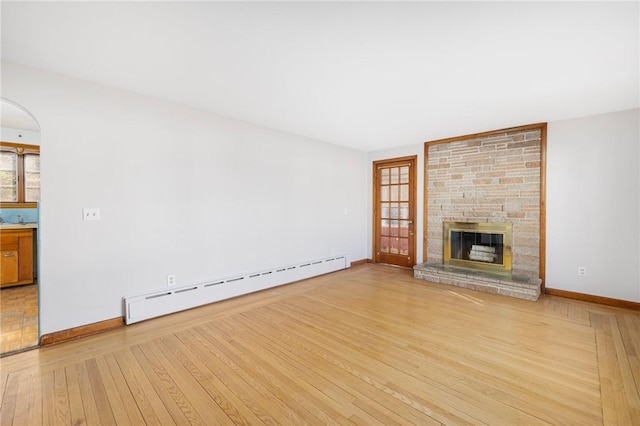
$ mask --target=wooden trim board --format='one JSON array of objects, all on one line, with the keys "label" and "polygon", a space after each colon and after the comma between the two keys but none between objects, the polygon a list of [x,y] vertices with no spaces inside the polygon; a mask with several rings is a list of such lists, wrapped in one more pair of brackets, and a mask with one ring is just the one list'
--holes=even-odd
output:
[{"label": "wooden trim board", "polygon": [[545,288],[544,293],[551,295],[572,299],[595,303],[603,305],[632,309],[636,310],[640,310],[640,303],[636,302],[593,295],[569,291],[550,288]]},{"label": "wooden trim board", "polygon": [[125,325],[124,316],[115,318],[72,328],[42,335],[40,342],[42,346],[64,342],[70,340],[95,334],[121,327]]}]

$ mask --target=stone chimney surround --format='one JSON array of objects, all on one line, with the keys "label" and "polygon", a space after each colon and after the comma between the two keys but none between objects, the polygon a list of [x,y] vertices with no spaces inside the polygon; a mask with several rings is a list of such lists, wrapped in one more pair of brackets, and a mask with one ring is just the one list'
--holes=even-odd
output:
[{"label": "stone chimney surround", "polygon": [[[539,287],[535,293],[539,295],[544,282],[545,218],[545,185],[546,123],[541,123],[434,141],[425,143],[425,206],[424,263],[416,266],[416,278],[443,282],[443,272],[447,275],[444,281],[455,281],[455,271],[448,268],[443,269],[443,222],[490,223],[511,223],[513,227],[512,257],[512,277],[494,277],[499,282],[508,281]],[[472,272],[460,270],[460,283],[446,282],[455,285],[479,289],[476,281],[493,280],[490,274],[483,273],[474,281]],[[428,266],[435,267],[431,274],[417,273]],[[486,291],[508,294],[489,287]],[[527,295],[527,299],[534,300],[538,297]]]}]

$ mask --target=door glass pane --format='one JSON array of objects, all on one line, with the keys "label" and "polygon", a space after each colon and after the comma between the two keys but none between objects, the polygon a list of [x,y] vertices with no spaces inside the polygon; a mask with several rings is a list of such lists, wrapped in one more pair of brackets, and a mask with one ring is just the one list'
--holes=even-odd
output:
[{"label": "door glass pane", "polygon": [[409,166],[404,166],[400,168],[400,183],[401,183],[405,184],[409,182]]},{"label": "door glass pane", "polygon": [[380,201],[389,201],[389,187],[387,186],[381,186],[380,189]]},{"label": "door glass pane", "polygon": [[380,229],[381,235],[389,235],[389,221],[386,219],[382,219],[381,222],[381,231]]},{"label": "door glass pane", "polygon": [[385,168],[380,170],[381,176],[381,184],[386,185],[384,184],[389,184],[389,169]]},{"label": "door glass pane", "polygon": [[390,200],[393,201],[398,201],[398,197],[399,193],[398,186],[394,185],[389,187],[390,191]]},{"label": "door glass pane", "polygon": [[380,208],[381,214],[381,218],[389,218],[389,204],[387,203],[381,203],[381,210]]},{"label": "door glass pane", "polygon": [[399,239],[397,238],[390,238],[390,243],[389,252],[392,254],[398,254],[399,252]]},{"label": "door glass pane", "polygon": [[404,237],[408,237],[409,233],[409,221],[405,220],[400,220],[399,223],[399,236]]},{"label": "door glass pane", "polygon": [[409,244],[408,239],[404,238],[400,238],[399,241],[399,251],[401,255],[407,255],[408,253]]},{"label": "door glass pane", "polygon": [[399,208],[398,204],[394,203],[392,204],[391,205],[391,213],[390,217],[393,219],[398,219],[399,215]]},{"label": "door glass pane", "polygon": [[409,185],[400,185],[400,196],[399,201],[409,201]]},{"label": "door glass pane", "polygon": [[402,219],[409,219],[409,204],[407,203],[400,203],[400,214],[399,218]]},{"label": "door glass pane", "polygon": [[0,201],[5,202],[18,202],[17,179],[17,154],[9,152],[0,151]]},{"label": "door glass pane", "polygon": [[395,225],[395,226],[390,227],[390,231],[389,235],[395,237],[399,236],[399,233],[397,225],[397,221],[393,221]]},{"label": "door glass pane", "polygon": [[390,181],[391,184],[395,184],[399,183],[399,168],[395,167],[390,169],[391,174]]},{"label": "door glass pane", "polygon": [[387,253],[389,253],[389,251],[390,241],[389,243],[390,238],[388,237],[381,237],[380,240],[380,252]]},{"label": "door glass pane", "polygon": [[25,178],[25,202],[37,202],[40,198],[40,162],[39,155],[35,154],[27,154],[24,156]]}]

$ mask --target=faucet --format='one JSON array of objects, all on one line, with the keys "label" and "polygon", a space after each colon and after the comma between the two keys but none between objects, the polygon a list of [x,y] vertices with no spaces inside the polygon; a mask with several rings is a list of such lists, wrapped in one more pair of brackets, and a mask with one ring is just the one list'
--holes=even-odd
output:
[{"label": "faucet", "polygon": [[24,222],[24,220],[22,216],[21,215],[17,215],[18,221],[19,224],[23,224]]},{"label": "faucet", "polygon": [[4,221],[4,220],[0,214],[0,224],[5,222]]}]

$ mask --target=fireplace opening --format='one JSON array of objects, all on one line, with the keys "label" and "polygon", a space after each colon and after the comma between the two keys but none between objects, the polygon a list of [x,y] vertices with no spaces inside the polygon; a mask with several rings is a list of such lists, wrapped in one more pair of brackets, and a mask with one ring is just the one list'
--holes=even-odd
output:
[{"label": "fireplace opening", "polygon": [[469,260],[494,264],[503,264],[503,235],[501,234],[460,231],[451,231],[451,258],[463,260]]},{"label": "fireplace opening", "polygon": [[444,222],[444,264],[449,265],[506,274],[511,273],[511,253],[512,225],[508,223],[477,223],[455,222]]}]

